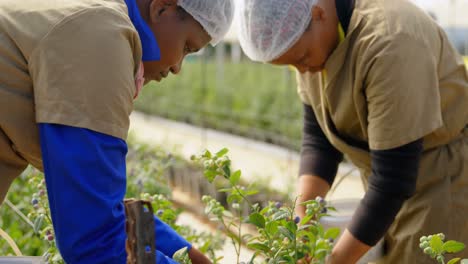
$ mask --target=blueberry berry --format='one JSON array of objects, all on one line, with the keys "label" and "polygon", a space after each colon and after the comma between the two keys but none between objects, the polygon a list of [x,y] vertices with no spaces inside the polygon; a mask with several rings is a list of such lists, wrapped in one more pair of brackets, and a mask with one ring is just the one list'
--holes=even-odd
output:
[{"label": "blueberry berry", "polygon": [[300,218],[301,217],[297,216],[294,218],[294,221],[297,225],[300,221]]},{"label": "blueberry berry", "polygon": [[325,205],[325,201],[324,198],[323,198],[319,196],[317,198],[316,196],[316,201],[320,203],[321,205]]},{"label": "blueberry berry", "polygon": [[151,247],[147,245],[146,247],[145,245],[145,251],[146,253],[150,253],[151,251]]},{"label": "blueberry berry", "polygon": [[280,202],[276,202],[275,205],[275,207],[279,209],[282,205],[282,203]]}]

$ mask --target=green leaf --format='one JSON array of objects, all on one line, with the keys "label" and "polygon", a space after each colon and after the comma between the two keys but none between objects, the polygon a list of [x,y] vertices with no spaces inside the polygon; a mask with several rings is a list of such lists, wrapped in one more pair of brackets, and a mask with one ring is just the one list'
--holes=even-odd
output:
[{"label": "green leaf", "polygon": [[237,243],[240,243],[240,238],[235,234],[231,232],[228,232],[227,235],[229,237]]},{"label": "green leaf", "polygon": [[212,157],[212,155],[210,151],[209,150],[205,150],[203,154],[203,157],[209,158],[208,159]]},{"label": "green leaf", "polygon": [[241,176],[241,172],[242,171],[238,170],[236,171],[231,175],[229,180],[231,184],[232,185],[236,185],[239,181]]},{"label": "green leaf", "polygon": [[40,215],[42,216],[37,217],[34,222],[34,231],[35,233],[39,233],[40,230],[42,226],[44,218],[44,216]]},{"label": "green leaf", "polygon": [[261,214],[257,213],[254,213],[249,216],[249,222],[260,228],[265,228],[265,219]]},{"label": "green leaf", "polygon": [[229,166],[225,166],[223,167],[224,177],[226,178],[230,177],[228,176],[231,175],[231,170]]},{"label": "green leaf", "polygon": [[276,212],[272,217],[273,220],[276,221],[280,220],[287,219],[289,215],[290,214],[286,211],[281,210],[281,211]]},{"label": "green leaf", "polygon": [[307,215],[309,216],[306,216],[301,220],[300,225],[304,225],[308,223],[312,218],[314,216],[310,215]]},{"label": "green leaf", "polygon": [[265,227],[265,231],[269,234],[274,234],[278,232],[278,224],[276,222],[272,221],[273,222],[268,222]]},{"label": "green leaf", "polygon": [[459,262],[461,258],[456,258],[452,259],[448,262],[446,263],[449,264],[454,264],[458,262],[458,260]]},{"label": "green leaf", "polygon": [[205,178],[211,183],[213,183],[214,180],[217,175],[218,174],[214,171],[208,170],[207,169],[204,173]]},{"label": "green leaf", "polygon": [[255,189],[249,189],[251,190],[246,190],[248,191],[244,194],[247,196],[249,196],[259,193],[259,190]]},{"label": "green leaf", "polygon": [[328,229],[325,233],[324,238],[326,239],[333,238],[331,239],[336,239],[340,233],[341,232],[339,228],[332,228]]},{"label": "green leaf", "polygon": [[314,258],[317,259],[324,259],[328,253],[328,250],[326,249],[318,249],[315,251]]},{"label": "green leaf", "polygon": [[286,223],[286,228],[293,234],[295,234],[297,230],[297,224],[295,224],[295,223],[291,221]]},{"label": "green leaf", "polygon": [[231,204],[234,202],[240,202],[242,199],[242,197],[238,194],[235,193],[233,194],[228,195],[227,200],[228,203]]},{"label": "green leaf", "polygon": [[223,212],[223,216],[231,218],[233,217],[233,215],[230,211],[226,210],[224,211]]},{"label": "green leaf", "polygon": [[443,250],[443,243],[441,239],[438,235],[433,235],[430,241],[430,245],[432,249],[437,253],[435,254],[441,254]]},{"label": "green leaf", "polygon": [[228,153],[230,151],[226,148],[224,148],[222,149],[215,154],[216,157],[221,157]]},{"label": "green leaf", "polygon": [[247,243],[247,247],[254,250],[258,250],[263,252],[266,253],[270,251],[270,249],[267,245],[260,243],[249,243],[248,245]]},{"label": "green leaf", "polygon": [[183,248],[177,251],[173,254],[173,259],[180,263],[186,264],[191,263],[191,262],[188,256],[188,248],[186,247]]},{"label": "green leaf", "polygon": [[443,244],[443,246],[442,250],[447,252],[450,253],[457,253],[463,250],[464,250],[465,246],[463,243],[452,240],[449,240]]},{"label": "green leaf", "polygon": [[309,230],[309,228],[313,225],[308,224],[307,225],[303,225],[299,226],[298,231],[305,230]]},{"label": "green leaf", "polygon": [[205,254],[206,254],[208,250],[211,245],[211,241],[206,241],[200,248],[199,246],[199,251]]},{"label": "green leaf", "polygon": [[277,229],[279,229],[279,233],[286,237],[292,241],[294,240],[294,234],[289,230],[285,227],[281,226]]},{"label": "green leaf", "polygon": [[55,262],[61,261],[63,260],[61,255],[58,253],[54,254],[54,255],[52,259],[53,264]]}]

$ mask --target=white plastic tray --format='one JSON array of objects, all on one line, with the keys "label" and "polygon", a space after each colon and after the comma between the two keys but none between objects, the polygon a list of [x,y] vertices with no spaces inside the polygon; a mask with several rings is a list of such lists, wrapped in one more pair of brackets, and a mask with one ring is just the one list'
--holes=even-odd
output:
[{"label": "white plastic tray", "polygon": [[0,257],[0,264],[44,264],[41,257]]}]

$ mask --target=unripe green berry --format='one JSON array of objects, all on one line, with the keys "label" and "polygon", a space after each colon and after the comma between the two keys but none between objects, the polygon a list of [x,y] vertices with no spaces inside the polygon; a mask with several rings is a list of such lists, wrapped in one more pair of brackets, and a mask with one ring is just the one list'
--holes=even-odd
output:
[{"label": "unripe green berry", "polygon": [[424,249],[424,253],[429,255],[433,253],[433,252],[432,248],[428,247],[427,247]]}]

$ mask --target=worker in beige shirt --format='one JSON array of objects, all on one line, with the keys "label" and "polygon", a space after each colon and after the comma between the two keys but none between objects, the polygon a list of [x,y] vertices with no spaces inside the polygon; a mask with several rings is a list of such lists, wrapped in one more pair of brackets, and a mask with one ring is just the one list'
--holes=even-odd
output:
[{"label": "worker in beige shirt", "polygon": [[[359,168],[367,188],[366,193],[351,222],[335,246],[327,263],[354,263],[383,237],[387,251],[381,263],[433,263],[419,248],[420,236],[444,232],[446,238],[468,243],[468,84],[468,74],[461,57],[451,44],[443,30],[424,12],[407,0],[270,0],[245,0],[239,8],[240,22],[240,41],[245,52],[253,60],[282,65],[292,65],[298,69],[298,91],[304,106],[304,133],[301,157],[299,184],[300,201],[326,195],[336,175],[337,167],[344,155]],[[304,215],[304,206],[298,206],[298,215]]]},{"label": "worker in beige shirt", "polygon": [[[66,263],[125,263],[125,219],[123,203],[126,187],[125,157],[127,150],[126,140],[133,103],[146,79],[159,81],[171,73],[176,74],[180,72],[183,58],[209,44],[217,44],[228,30],[233,16],[233,0],[57,0],[53,1],[17,0],[0,1],[0,204],[3,200],[12,181],[30,164],[44,172],[57,245]],[[193,263],[209,263],[208,259],[155,216],[156,254],[157,263],[175,263],[171,258],[176,250],[187,247]]]}]

